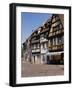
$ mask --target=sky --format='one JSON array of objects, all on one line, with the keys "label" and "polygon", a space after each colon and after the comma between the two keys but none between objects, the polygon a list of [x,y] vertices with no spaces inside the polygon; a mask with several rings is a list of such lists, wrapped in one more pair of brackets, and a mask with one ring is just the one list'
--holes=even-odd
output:
[{"label": "sky", "polygon": [[52,14],[46,13],[34,13],[26,12],[22,12],[21,15],[21,43],[24,43],[27,38],[31,35],[32,31],[34,31],[40,26],[44,24],[42,23],[44,23],[50,18]]}]

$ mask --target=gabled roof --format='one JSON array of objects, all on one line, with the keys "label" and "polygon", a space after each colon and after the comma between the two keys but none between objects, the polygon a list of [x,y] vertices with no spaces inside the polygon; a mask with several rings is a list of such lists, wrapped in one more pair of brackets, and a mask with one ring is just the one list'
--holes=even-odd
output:
[{"label": "gabled roof", "polygon": [[64,14],[59,14],[59,17],[63,26],[64,26]]}]

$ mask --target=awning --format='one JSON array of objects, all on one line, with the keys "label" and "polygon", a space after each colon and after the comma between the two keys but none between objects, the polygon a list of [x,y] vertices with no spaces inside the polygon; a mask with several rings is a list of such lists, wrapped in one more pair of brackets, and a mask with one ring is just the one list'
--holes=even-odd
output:
[{"label": "awning", "polygon": [[65,52],[63,51],[59,52],[49,52],[45,54],[47,55],[62,55],[60,54]]}]

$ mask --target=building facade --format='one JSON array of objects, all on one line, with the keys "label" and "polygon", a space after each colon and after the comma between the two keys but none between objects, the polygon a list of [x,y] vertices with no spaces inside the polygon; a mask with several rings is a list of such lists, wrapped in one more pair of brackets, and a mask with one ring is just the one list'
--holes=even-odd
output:
[{"label": "building facade", "polygon": [[48,55],[47,58],[48,64],[51,60],[53,63],[63,63],[64,57],[64,25],[63,27],[64,23],[64,15],[54,14],[53,13],[51,20],[51,26],[48,36],[48,45],[49,53],[46,54]]},{"label": "building facade", "polygon": [[30,40],[30,36],[23,44],[23,60],[27,62],[31,62],[31,53]]},{"label": "building facade", "polygon": [[[39,63],[43,64],[56,63],[63,63],[64,59],[64,15],[60,14],[53,14],[52,17],[45,22],[44,25],[41,26],[31,34],[27,41],[23,43],[27,43],[26,47],[27,46],[26,54],[23,54],[27,56],[27,61],[30,61],[28,62],[39,64]],[[26,44],[23,44],[24,48],[25,47],[24,45]]]},{"label": "building facade", "polygon": [[40,44],[41,56],[41,62],[42,64],[46,64],[47,63],[46,54],[48,51],[48,41],[47,37],[50,29],[51,24],[51,20],[50,19],[48,20],[47,21],[41,28],[40,35]]},{"label": "building facade", "polygon": [[40,57],[41,59],[40,54],[40,30],[39,29],[41,28],[38,29],[34,32],[32,33],[31,38],[31,63],[37,63],[35,64],[41,63]]}]

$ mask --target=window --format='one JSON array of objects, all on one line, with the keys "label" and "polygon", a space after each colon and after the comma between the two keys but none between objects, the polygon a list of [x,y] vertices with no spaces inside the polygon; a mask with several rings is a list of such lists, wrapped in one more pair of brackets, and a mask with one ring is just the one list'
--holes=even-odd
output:
[{"label": "window", "polygon": [[46,28],[48,28],[48,24],[46,22],[45,27]]},{"label": "window", "polygon": [[42,39],[44,39],[44,34],[41,34],[40,37]]},{"label": "window", "polygon": [[33,46],[32,44],[31,49],[34,49],[34,45]]},{"label": "window", "polygon": [[45,56],[43,54],[43,61],[45,61]]},{"label": "window", "polygon": [[45,29],[45,25],[44,24],[43,29]]},{"label": "window", "polygon": [[59,28],[60,27],[56,26],[54,27],[53,28],[54,32],[55,31],[59,30]]},{"label": "window", "polygon": [[49,46],[51,46],[51,41],[49,39]]},{"label": "window", "polygon": [[53,38],[53,45],[56,45],[56,40],[57,39]]},{"label": "window", "polygon": [[45,48],[45,43],[42,44],[43,48]]},{"label": "window", "polygon": [[38,48],[38,44],[36,44],[36,48]]},{"label": "window", "polygon": [[62,44],[62,41],[60,37],[59,40],[59,44]]},{"label": "window", "polygon": [[37,44],[37,48],[41,47],[39,46],[41,45]]},{"label": "window", "polygon": [[46,48],[48,48],[48,41],[46,44]]},{"label": "window", "polygon": [[36,48],[36,44],[34,44],[34,50]]},{"label": "window", "polygon": [[53,30],[54,32],[62,29],[62,24],[60,24],[54,27],[53,26]]},{"label": "window", "polygon": [[50,40],[50,46],[54,45],[53,44],[53,40],[54,39]]},{"label": "window", "polygon": [[59,43],[57,44],[64,44],[64,37],[59,37],[61,38],[58,38],[57,42]]},{"label": "window", "polygon": [[58,45],[58,38],[56,36],[56,45]]},{"label": "window", "polygon": [[62,43],[63,45],[64,43],[64,36],[61,37]]},{"label": "window", "polygon": [[34,57],[34,64],[35,62],[35,55]]},{"label": "window", "polygon": [[40,55],[37,55],[37,58],[40,59]]},{"label": "window", "polygon": [[45,43],[45,50],[47,47],[47,43]]},{"label": "window", "polygon": [[59,21],[59,17],[57,16],[53,16],[53,17],[52,23],[56,23],[54,22]]},{"label": "window", "polygon": [[32,40],[32,41],[36,39],[36,38],[35,36]]},{"label": "window", "polygon": [[59,25],[60,29],[62,29],[62,24]]}]

